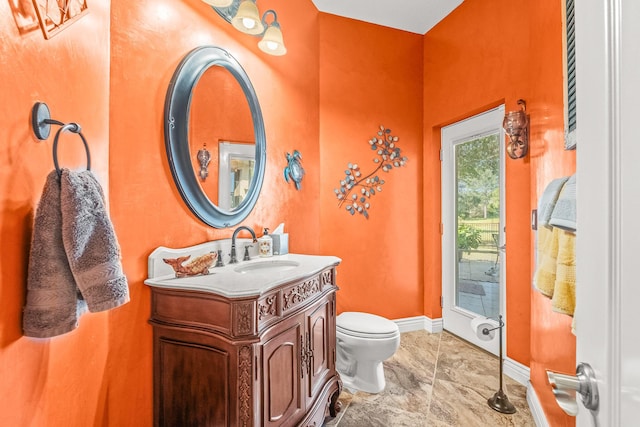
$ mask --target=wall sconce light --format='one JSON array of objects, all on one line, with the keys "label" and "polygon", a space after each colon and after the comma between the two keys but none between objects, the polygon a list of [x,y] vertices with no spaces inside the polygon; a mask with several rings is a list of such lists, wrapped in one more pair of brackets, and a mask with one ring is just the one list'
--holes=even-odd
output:
[{"label": "wall sconce light", "polygon": [[521,110],[506,113],[503,122],[503,127],[509,137],[510,141],[507,145],[506,151],[510,158],[515,159],[523,158],[527,155],[529,147],[528,132],[529,134],[529,117],[526,113],[526,102],[522,99],[518,99],[517,104],[521,106]]},{"label": "wall sconce light", "polygon": [[[282,32],[274,10],[268,10],[260,17],[258,8],[256,4],[256,0],[202,0],[206,3],[212,6],[215,11],[235,28],[243,33],[263,38],[258,44],[259,48],[264,52],[271,55],[280,56],[286,54],[287,50],[284,44]],[[267,23],[267,17],[272,14],[272,20],[270,24]]]}]

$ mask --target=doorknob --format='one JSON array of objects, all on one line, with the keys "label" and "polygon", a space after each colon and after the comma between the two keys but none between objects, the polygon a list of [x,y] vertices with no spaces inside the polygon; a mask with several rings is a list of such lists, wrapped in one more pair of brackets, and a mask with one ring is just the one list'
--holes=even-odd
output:
[{"label": "doorknob", "polygon": [[574,392],[579,393],[584,407],[592,411],[597,411],[599,404],[599,396],[597,387],[597,383],[594,372],[590,365],[586,363],[580,363],[577,367],[575,376],[558,373],[547,370],[547,376],[558,405],[570,416],[576,416],[578,412],[578,406],[576,402]]}]

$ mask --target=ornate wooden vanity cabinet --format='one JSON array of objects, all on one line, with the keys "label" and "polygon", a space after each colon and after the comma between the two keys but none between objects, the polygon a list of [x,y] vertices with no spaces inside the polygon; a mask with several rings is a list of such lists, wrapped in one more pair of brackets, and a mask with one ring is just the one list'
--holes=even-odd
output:
[{"label": "ornate wooden vanity cabinet", "polygon": [[335,369],[335,297],[336,293],[335,266],[330,266],[315,274],[279,285],[260,295],[231,298],[211,292],[152,287],[152,311],[150,322],[153,326],[154,354],[154,418],[156,426],[176,427],[263,426],[322,426],[325,415],[330,414],[334,416],[341,385]]}]

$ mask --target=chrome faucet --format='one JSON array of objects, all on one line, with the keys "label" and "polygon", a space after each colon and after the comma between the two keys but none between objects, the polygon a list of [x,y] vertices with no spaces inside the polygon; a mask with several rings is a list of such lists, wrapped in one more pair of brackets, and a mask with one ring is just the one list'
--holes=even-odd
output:
[{"label": "chrome faucet", "polygon": [[257,242],[256,234],[250,227],[244,226],[238,226],[234,231],[232,236],[231,251],[230,255],[231,259],[230,258],[229,264],[237,263],[238,262],[236,254],[236,239],[237,235],[241,230],[245,230],[249,232],[253,238],[253,242]]}]

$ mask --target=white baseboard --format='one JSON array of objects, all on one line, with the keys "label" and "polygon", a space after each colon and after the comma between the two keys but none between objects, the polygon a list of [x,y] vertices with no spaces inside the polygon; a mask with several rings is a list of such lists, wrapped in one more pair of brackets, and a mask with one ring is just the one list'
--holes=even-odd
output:
[{"label": "white baseboard", "polygon": [[531,383],[529,382],[527,385],[527,390],[526,394],[527,400],[532,416],[537,427],[549,427],[549,425],[539,400]]},{"label": "white baseboard", "polygon": [[530,368],[514,360],[505,357],[503,364],[503,368],[504,374],[508,376],[524,386],[528,386],[530,379]]},{"label": "white baseboard", "polygon": [[424,316],[418,316],[406,318],[395,319],[394,321],[398,326],[401,333],[406,332],[422,330],[426,330],[431,333],[437,333],[442,332],[443,328],[442,318],[433,320],[423,315]]}]

